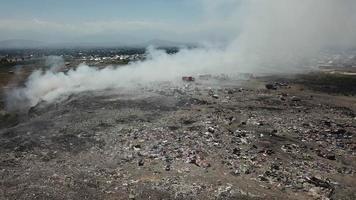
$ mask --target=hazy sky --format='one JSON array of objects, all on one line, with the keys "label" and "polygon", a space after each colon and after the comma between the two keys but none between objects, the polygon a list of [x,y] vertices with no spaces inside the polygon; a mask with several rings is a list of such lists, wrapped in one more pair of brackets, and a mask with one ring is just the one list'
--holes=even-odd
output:
[{"label": "hazy sky", "polygon": [[200,40],[221,40],[233,38],[238,31],[238,23],[236,17],[232,18],[229,16],[238,14],[239,0],[99,0],[30,0],[26,1],[22,0],[0,0],[0,40],[15,39],[28,39],[52,42],[138,42],[153,39],[158,39],[188,42]]}]

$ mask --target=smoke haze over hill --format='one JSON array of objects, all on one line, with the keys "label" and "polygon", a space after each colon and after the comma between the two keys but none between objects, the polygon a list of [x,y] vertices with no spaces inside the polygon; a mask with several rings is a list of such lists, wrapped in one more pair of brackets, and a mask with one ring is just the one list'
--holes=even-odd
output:
[{"label": "smoke haze over hill", "polygon": [[[287,72],[300,70],[303,65],[316,57],[321,50],[331,47],[349,48],[355,46],[356,42],[356,2],[352,0],[274,0],[264,1],[260,0],[242,1],[225,0],[219,1],[202,1],[206,7],[207,12],[216,17],[214,19],[240,22],[236,26],[239,31],[234,39],[226,45],[206,45],[200,48],[192,49],[181,49],[177,54],[171,55],[153,48],[148,49],[149,57],[146,61],[133,63],[121,68],[109,67],[101,70],[83,65],[67,73],[48,71],[44,72],[38,71],[31,75],[25,87],[16,89],[9,94],[8,99],[15,104],[27,102],[31,107],[42,100],[51,102],[61,97],[78,92],[132,86],[138,83],[143,84],[154,81],[162,81],[173,80],[183,75],[190,75],[208,73],[215,74],[226,73],[231,74],[243,72],[255,73],[272,72]],[[226,5],[230,6],[228,15],[221,17],[220,12]]]}]

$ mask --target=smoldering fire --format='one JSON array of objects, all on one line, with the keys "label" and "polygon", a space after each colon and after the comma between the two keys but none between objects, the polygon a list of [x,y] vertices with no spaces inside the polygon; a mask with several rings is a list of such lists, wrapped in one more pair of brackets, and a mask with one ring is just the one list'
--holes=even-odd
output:
[{"label": "smoldering fire", "polygon": [[[242,1],[247,11],[242,20],[243,24],[236,24],[241,31],[236,38],[223,48],[205,47],[194,49],[181,49],[177,54],[169,55],[162,51],[149,49],[150,59],[143,62],[136,62],[120,68],[110,67],[101,70],[81,64],[77,69],[71,70],[67,73],[50,70],[45,72],[37,71],[30,76],[24,87],[15,89],[7,96],[9,107],[16,107],[20,105],[33,106],[42,100],[51,102],[64,96],[78,92],[111,88],[132,86],[136,83],[145,83],[153,81],[161,81],[172,80],[185,74],[210,73],[227,73],[250,72],[254,73],[280,71],[296,71],[301,64],[311,58],[316,56],[323,48],[332,46],[347,47],[356,44],[356,39],[353,35],[356,31],[356,2],[352,0],[341,0],[337,1],[331,0],[275,0],[265,1],[254,0],[250,1]],[[237,15],[230,15],[233,20]],[[211,1],[204,1],[207,5]]]}]

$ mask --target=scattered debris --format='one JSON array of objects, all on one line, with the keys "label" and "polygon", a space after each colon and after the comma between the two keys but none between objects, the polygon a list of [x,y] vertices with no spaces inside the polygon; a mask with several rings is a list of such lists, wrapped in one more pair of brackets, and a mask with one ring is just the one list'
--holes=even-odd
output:
[{"label": "scattered debris", "polygon": [[182,80],[188,82],[194,82],[195,80],[195,78],[191,76],[186,76],[182,77]]},{"label": "scattered debris", "polygon": [[265,85],[266,89],[271,90],[275,90],[278,88],[273,84],[267,84]]},{"label": "scattered debris", "polygon": [[220,98],[219,97],[219,95],[215,94],[213,94],[212,97],[216,99]]},{"label": "scattered debris", "polygon": [[[229,86],[221,85],[217,86],[205,85],[203,80],[216,78],[209,75],[201,75],[196,82],[193,77],[184,80],[192,83],[163,83],[155,87],[143,87],[137,92],[113,91],[82,93],[71,97],[62,103],[50,104],[43,102],[32,108],[28,116],[24,117],[2,111],[0,115],[2,127],[0,131],[0,173],[4,189],[8,191],[5,198],[24,199],[44,198],[73,199],[82,198],[73,194],[83,195],[86,199],[116,199],[118,194],[130,199],[160,198],[169,199],[198,199],[202,197],[228,199],[249,199],[253,193],[261,199],[287,199],[295,194],[302,199],[333,199],[335,193],[343,193],[344,189],[356,193],[351,183],[355,178],[355,166],[353,161],[356,148],[355,141],[355,113],[345,101],[341,107],[325,101],[326,98],[335,98],[324,94],[315,95],[311,101],[309,92],[290,90],[284,81],[269,80],[271,86],[265,85],[268,90],[248,87],[244,85]],[[231,77],[219,76],[219,80],[232,81]],[[335,184],[334,177],[339,183]]]},{"label": "scattered debris", "polygon": [[301,100],[302,99],[296,96],[292,96],[291,99],[292,101],[296,102],[300,102]]},{"label": "scattered debris", "polygon": [[212,78],[212,75],[210,74],[204,74],[197,76],[200,78],[198,79],[204,80],[208,80]]},{"label": "scattered debris", "polygon": [[215,129],[213,127],[209,127],[208,130],[208,132],[213,133],[215,132]]},{"label": "scattered debris", "polygon": [[329,188],[331,188],[332,187],[328,181],[320,180],[322,179],[312,176],[314,177],[306,177],[307,182],[308,182],[318,187]]}]

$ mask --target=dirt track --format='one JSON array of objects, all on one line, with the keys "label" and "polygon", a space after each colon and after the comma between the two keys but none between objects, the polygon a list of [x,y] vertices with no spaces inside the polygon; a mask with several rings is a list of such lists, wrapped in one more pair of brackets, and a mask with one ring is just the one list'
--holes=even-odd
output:
[{"label": "dirt track", "polygon": [[207,84],[200,81],[175,85],[167,83],[154,87],[148,87],[137,90],[115,90],[83,93],[69,97],[66,101],[52,104],[41,103],[19,118],[10,120],[0,130],[0,196],[5,199],[219,199],[355,199],[356,141],[355,137],[356,131],[355,98],[331,95],[309,91],[300,84],[278,84],[277,90],[267,90],[264,86],[265,82],[258,80],[243,82],[234,82],[226,80]]}]

